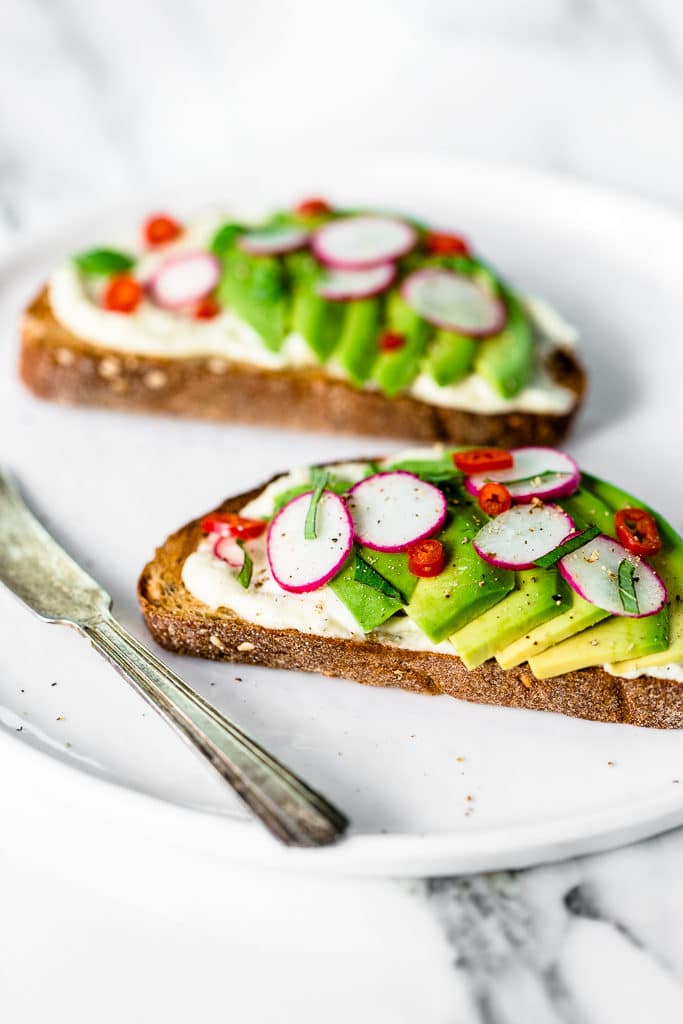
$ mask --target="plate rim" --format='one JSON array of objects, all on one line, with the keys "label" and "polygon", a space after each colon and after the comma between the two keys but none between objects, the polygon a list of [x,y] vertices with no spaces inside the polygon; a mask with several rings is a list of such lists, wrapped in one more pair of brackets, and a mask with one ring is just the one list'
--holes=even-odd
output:
[{"label": "plate rim", "polygon": [[[414,834],[353,834],[337,846],[318,851],[285,849],[249,818],[228,817],[175,803],[154,794],[137,791],[116,780],[95,775],[12,734],[8,726],[0,729],[0,759],[23,760],[22,782],[30,789],[51,793],[51,799],[115,821],[119,829],[127,827],[177,843],[180,836],[192,835],[191,849],[217,851],[228,860],[248,861],[262,866],[335,874],[416,877],[527,867],[612,848],[683,825],[683,793],[669,792],[634,820],[625,808],[589,813],[526,827],[503,826],[467,836],[466,832]],[[683,240],[683,213],[660,202],[568,174],[509,161],[490,161],[450,156],[416,157],[410,155],[373,161],[373,169],[399,161],[403,170],[432,174],[456,167],[461,174],[495,179],[505,177],[507,186],[539,187],[556,195],[609,206],[638,220],[630,229],[638,231],[646,223],[650,232],[673,231]],[[124,198],[104,205],[93,200],[63,215],[46,230],[32,230],[0,255],[0,277],[11,276],[65,236],[84,229],[95,219],[105,220],[144,202],[153,191],[150,184],[138,193],[134,204]],[[356,158],[343,164],[358,171],[367,166],[367,159]],[[188,196],[189,186],[177,184],[170,186],[171,194]],[[186,829],[188,814],[193,816],[194,828]],[[107,793],[103,806],[97,795]]]}]

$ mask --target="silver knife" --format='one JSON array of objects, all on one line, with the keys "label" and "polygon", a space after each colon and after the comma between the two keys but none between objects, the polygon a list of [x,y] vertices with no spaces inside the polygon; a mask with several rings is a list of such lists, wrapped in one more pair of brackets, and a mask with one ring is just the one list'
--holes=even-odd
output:
[{"label": "silver knife", "polygon": [[77,563],[70,558],[31,513],[9,480],[0,472],[0,580],[44,621],[74,626],[103,655],[176,731],[207,759],[277,839],[291,846],[313,847],[333,843],[343,834],[349,822],[339,810],[224,717],[126,630],[111,615],[111,597]]}]

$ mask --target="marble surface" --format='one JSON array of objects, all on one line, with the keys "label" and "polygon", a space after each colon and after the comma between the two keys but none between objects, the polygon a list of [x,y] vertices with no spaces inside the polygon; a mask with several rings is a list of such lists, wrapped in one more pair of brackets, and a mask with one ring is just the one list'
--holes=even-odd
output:
[{"label": "marble surface", "polygon": [[[306,147],[312,162],[338,154],[449,153],[523,162],[589,178],[683,207],[683,8],[666,0],[479,0],[349,0],[345,3],[184,0],[107,4],[83,0],[3,0],[0,16],[0,247],[8,253],[20,240],[74,215],[84,204],[126,198],[158,181],[185,183],[235,165],[271,176],[290,152]],[[683,835],[680,831],[609,854],[522,873],[415,883],[308,879],[185,861],[177,851],[154,851],[69,818],[47,837],[27,806],[13,806],[9,786],[2,799],[0,969],[3,1008],[9,1021],[207,1020],[219,1015],[257,1023],[273,1020],[407,1022],[426,1024],[628,1024],[650,1018],[665,1024],[683,1019]]]}]

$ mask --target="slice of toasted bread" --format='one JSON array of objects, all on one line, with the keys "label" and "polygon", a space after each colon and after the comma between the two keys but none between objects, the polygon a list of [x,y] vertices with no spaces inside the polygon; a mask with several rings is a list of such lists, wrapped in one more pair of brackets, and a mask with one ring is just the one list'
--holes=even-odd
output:
[{"label": "slice of toasted bread", "polygon": [[565,436],[580,405],[586,384],[583,368],[570,351],[556,350],[549,358],[548,369],[555,381],[569,388],[577,398],[571,411],[561,415],[514,412],[494,414],[476,413],[432,405],[406,395],[388,399],[378,391],[359,389],[316,368],[276,371],[214,357],[166,358],[136,355],[102,348],[74,335],[57,320],[51,307],[47,289],[43,289],[26,310],[23,321],[20,372],[25,385],[39,397],[71,404],[84,404],[128,411],[161,413],[262,426],[285,426],[293,428],[477,445],[555,445]]},{"label": "slice of toasted bread", "polygon": [[[456,655],[408,650],[372,640],[340,639],[301,633],[292,629],[268,629],[246,621],[227,609],[212,609],[198,601],[184,586],[181,575],[185,559],[195,550],[202,535],[200,517],[170,536],[143,570],[137,588],[144,620],[157,643],[172,651],[211,659],[320,673],[375,686],[399,687],[419,693],[443,694],[473,702],[556,712],[587,719],[659,728],[683,728],[683,684],[647,676],[630,679],[616,677],[599,668],[585,669],[545,680],[537,680],[526,665],[505,671],[493,659],[470,671]],[[226,500],[215,512],[237,512],[259,494],[261,489]]]}]

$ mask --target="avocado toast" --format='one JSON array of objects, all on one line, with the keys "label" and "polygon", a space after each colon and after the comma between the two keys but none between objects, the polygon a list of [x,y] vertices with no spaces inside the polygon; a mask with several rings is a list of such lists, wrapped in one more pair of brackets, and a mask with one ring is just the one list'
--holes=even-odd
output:
[{"label": "avocado toast", "polygon": [[336,209],[320,200],[310,200],[254,223],[236,222],[216,213],[186,225],[166,215],[149,218],[141,230],[113,246],[80,252],[63,263],[24,313],[20,375],[29,388],[42,398],[134,411],[148,411],[237,422],[475,444],[554,444],[565,435],[581,403],[586,379],[574,352],[575,333],[547,303],[521,295],[458,235],[436,231],[407,217]]},{"label": "avocado toast", "polygon": [[664,728],[683,727],[683,539],[656,513],[614,486],[583,472],[562,452],[549,448],[475,449],[436,447],[411,451],[389,458],[301,469],[274,480],[262,488],[231,499],[169,537],[143,571],[138,586],[143,617],[156,640],[170,650],[216,659],[317,672],[378,686],[395,686],[479,702],[554,711],[583,718]]}]

